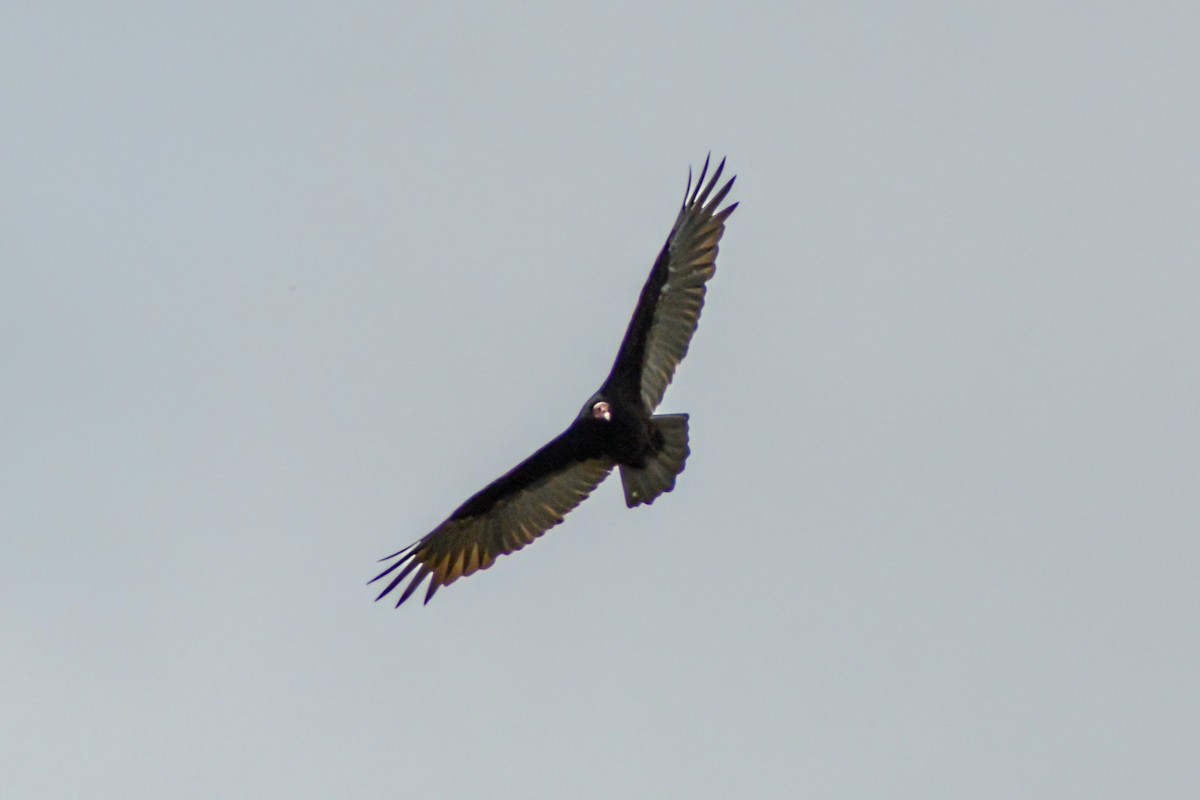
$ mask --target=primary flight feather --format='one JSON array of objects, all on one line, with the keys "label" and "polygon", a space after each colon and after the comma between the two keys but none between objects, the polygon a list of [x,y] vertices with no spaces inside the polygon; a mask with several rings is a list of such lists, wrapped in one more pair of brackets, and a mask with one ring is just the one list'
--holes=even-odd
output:
[{"label": "primary flight feather", "polygon": [[439,588],[492,565],[497,557],[517,551],[559,523],[605,479],[614,467],[619,467],[627,506],[652,503],[657,496],[674,488],[676,476],[682,472],[689,452],[687,414],[652,415],[687,351],[704,303],[706,282],[712,277],[725,222],[738,203],[720,208],[735,180],[731,178],[717,189],[725,164],[723,159],[706,183],[708,159],[693,187],[690,173],[682,207],[646,282],[608,377],[564,432],[461,505],[444,522],[414,544],[382,560],[396,560],[370,582],[390,577],[377,601],[408,580],[395,605],[404,603],[428,577],[427,604]]}]

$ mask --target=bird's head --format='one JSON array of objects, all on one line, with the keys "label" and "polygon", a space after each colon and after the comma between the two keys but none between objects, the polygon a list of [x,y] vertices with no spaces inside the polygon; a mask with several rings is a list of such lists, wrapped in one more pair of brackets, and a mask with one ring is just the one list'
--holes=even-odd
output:
[{"label": "bird's head", "polygon": [[604,400],[597,400],[590,406],[591,416],[595,419],[607,422],[612,420],[612,410],[610,404]]}]

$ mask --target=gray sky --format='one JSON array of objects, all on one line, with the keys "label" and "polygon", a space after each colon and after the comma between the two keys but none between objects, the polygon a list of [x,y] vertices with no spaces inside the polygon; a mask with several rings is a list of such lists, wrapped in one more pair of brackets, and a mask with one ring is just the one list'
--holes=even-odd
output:
[{"label": "gray sky", "polygon": [[[1189,5],[1009,3],[985,12],[954,4],[799,4],[773,12],[689,4],[497,8],[351,3],[143,9],[82,4],[7,12],[0,38],[4,122],[0,126],[0,371],[0,600],[0,767],[7,797],[227,797],[1164,798],[1200,795],[1200,377],[1200,156],[1200,13]],[[534,547],[440,593],[430,607],[372,604],[375,560],[425,534],[467,497],[562,429],[606,374],[643,280],[677,210],[687,173],[711,148],[741,177],[703,322],[662,409],[692,413],[692,457],[675,491],[648,508],[627,511],[614,479]]]}]

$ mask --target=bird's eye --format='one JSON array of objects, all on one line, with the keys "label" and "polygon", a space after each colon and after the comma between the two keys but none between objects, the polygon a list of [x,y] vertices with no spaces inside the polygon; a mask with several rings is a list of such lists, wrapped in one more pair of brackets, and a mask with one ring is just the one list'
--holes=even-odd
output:
[{"label": "bird's eye", "polygon": [[611,406],[605,401],[597,401],[592,407],[592,416],[596,419],[602,419],[605,421],[611,421]]}]

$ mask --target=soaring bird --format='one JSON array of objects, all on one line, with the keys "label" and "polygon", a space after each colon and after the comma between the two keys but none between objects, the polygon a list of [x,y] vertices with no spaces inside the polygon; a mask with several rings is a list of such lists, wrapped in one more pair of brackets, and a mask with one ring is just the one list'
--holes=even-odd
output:
[{"label": "soaring bird", "polygon": [[653,415],[686,352],[701,315],[708,280],[715,274],[716,258],[725,223],[738,204],[721,207],[734,182],[734,177],[716,189],[726,163],[722,160],[706,184],[708,158],[693,186],[690,169],[682,207],[643,288],[610,373],[565,431],[505,474],[468,499],[430,533],[408,547],[381,560],[394,562],[370,583],[392,576],[376,600],[383,598],[412,576],[396,603],[398,608],[429,578],[424,600],[427,604],[439,588],[492,565],[498,557],[518,551],[556,525],[606,478],[614,466],[619,467],[627,507],[652,503],[660,494],[672,490],[689,454],[687,414]]}]

